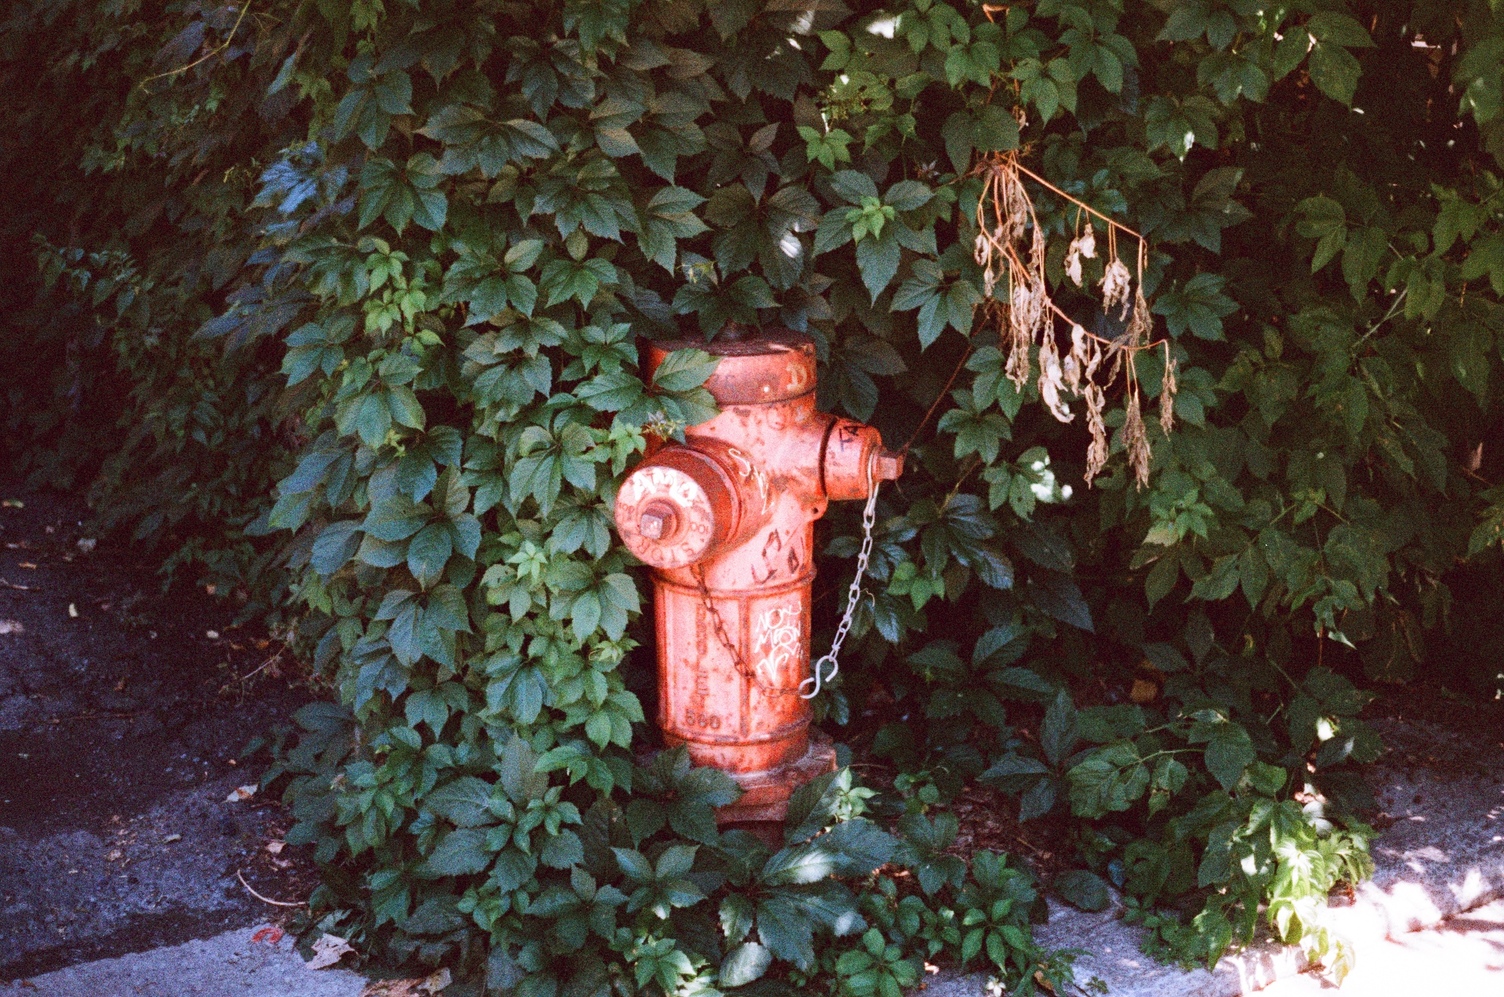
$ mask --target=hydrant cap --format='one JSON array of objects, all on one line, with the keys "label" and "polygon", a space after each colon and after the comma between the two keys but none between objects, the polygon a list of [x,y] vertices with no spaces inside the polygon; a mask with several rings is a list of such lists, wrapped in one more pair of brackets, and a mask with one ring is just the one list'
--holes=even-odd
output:
[{"label": "hydrant cap", "polygon": [[771,328],[755,331],[737,327],[732,335],[723,334],[710,342],[695,337],[647,343],[645,374],[649,380],[670,351],[686,348],[700,349],[724,359],[704,385],[721,405],[767,404],[790,400],[815,391],[816,357],[814,341],[809,335],[780,328]]},{"label": "hydrant cap", "polygon": [[707,557],[730,536],[740,520],[739,503],[725,471],[712,457],[685,446],[667,447],[627,476],[617,497],[614,519],[623,542],[642,562],[665,569],[686,567]]}]

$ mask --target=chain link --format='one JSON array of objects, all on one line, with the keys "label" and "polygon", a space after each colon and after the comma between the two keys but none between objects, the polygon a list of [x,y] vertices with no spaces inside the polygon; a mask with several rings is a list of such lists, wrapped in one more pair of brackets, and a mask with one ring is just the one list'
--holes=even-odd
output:
[{"label": "chain link", "polygon": [[[866,470],[868,495],[862,518],[863,537],[853,578],[848,590],[847,605],[832,642],[830,651],[813,664],[811,676],[799,683],[799,696],[804,699],[812,699],[819,694],[823,685],[833,680],[839,672],[838,656],[853,621],[855,611],[862,595],[861,583],[865,576],[874,540],[873,533],[879,482],[874,478],[875,451],[869,459]],[[803,691],[807,685],[812,687],[808,694]],[[824,672],[827,663],[830,667],[828,676]]]}]

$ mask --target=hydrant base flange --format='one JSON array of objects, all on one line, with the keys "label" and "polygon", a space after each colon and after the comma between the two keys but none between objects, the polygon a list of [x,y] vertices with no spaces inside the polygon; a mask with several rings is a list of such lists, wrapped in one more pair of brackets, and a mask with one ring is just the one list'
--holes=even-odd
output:
[{"label": "hydrant base flange", "polygon": [[774,821],[783,821],[787,814],[790,796],[795,789],[819,776],[836,770],[838,766],[835,748],[829,737],[816,729],[809,734],[809,748],[803,757],[765,771],[728,773],[743,791],[743,795],[735,803],[715,809],[717,824]]}]

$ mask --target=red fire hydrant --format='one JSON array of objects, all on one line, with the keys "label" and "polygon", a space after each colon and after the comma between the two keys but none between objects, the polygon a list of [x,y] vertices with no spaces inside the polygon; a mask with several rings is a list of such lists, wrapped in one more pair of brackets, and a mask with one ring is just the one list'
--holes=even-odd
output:
[{"label": "red fire hydrant", "polygon": [[658,721],[668,744],[687,744],[693,762],[727,771],[745,792],[738,802],[717,813],[721,822],[783,820],[793,788],[836,766],[833,745],[810,735],[810,635],[814,521],[823,515],[830,500],[865,500],[880,481],[899,477],[903,457],[886,451],[874,428],[815,410],[816,356],[811,338],[784,329],[753,333],[732,328],[711,343],[682,341],[648,344],[645,368],[648,378],[673,349],[695,346],[721,358],[706,386],[722,410],[715,418],[685,430],[686,443],[659,446],[624,480],[615,505],[615,521],[625,545],[653,570],[659,680]]}]

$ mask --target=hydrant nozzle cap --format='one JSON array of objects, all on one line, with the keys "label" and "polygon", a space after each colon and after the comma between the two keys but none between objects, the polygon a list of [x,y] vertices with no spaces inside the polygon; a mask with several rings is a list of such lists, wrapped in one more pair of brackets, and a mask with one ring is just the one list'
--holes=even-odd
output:
[{"label": "hydrant nozzle cap", "polygon": [[661,451],[627,476],[617,497],[614,521],[625,545],[643,562],[662,569],[683,568],[708,557],[726,540],[738,519],[736,500],[728,478],[712,457],[687,446],[672,446]]},{"label": "hydrant nozzle cap", "polygon": [[886,449],[881,449],[876,454],[873,472],[875,481],[889,481],[896,480],[903,474],[905,455],[900,451],[890,451]]}]

